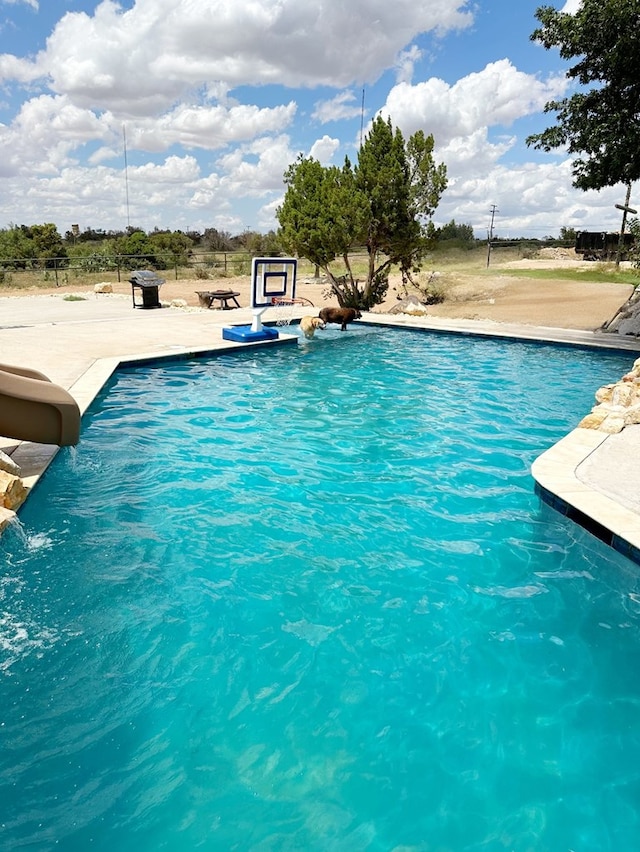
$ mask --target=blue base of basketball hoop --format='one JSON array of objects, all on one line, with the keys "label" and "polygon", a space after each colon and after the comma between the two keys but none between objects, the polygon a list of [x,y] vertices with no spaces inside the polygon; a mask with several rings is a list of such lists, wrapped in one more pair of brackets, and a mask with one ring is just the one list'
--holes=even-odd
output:
[{"label": "blue base of basketball hoop", "polygon": [[222,328],[222,339],[238,342],[246,343],[277,339],[279,335],[278,331],[274,328],[264,326],[259,330],[252,330],[252,325],[246,325]]}]

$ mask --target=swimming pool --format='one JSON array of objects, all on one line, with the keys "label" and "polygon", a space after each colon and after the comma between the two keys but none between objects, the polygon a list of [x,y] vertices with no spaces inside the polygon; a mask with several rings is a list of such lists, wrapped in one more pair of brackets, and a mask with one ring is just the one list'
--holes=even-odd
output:
[{"label": "swimming pool", "polygon": [[[538,501],[529,471],[532,460],[574,426],[592,404],[594,390],[627,371],[630,356],[360,327],[346,334],[330,332],[306,345],[119,372],[86,418],[79,448],[61,452],[20,515],[24,529],[9,530],[0,541],[4,567],[0,589],[0,787],[2,848],[369,850],[432,849],[633,849],[638,831],[640,592],[638,568]],[[564,408],[547,409],[551,386],[563,389]]]}]

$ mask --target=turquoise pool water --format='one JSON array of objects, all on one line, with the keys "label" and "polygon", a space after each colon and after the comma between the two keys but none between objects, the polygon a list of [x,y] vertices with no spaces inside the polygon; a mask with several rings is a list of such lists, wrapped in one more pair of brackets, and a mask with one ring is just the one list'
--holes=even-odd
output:
[{"label": "turquoise pool water", "polygon": [[529,469],[534,458],[574,426],[591,407],[595,389],[627,372],[632,356],[358,327],[346,333],[327,332],[303,346],[120,372],[86,418],[79,447],[61,452],[21,514],[22,525],[0,539],[0,848],[8,850],[396,850],[635,850],[640,827],[640,569],[538,501]]}]

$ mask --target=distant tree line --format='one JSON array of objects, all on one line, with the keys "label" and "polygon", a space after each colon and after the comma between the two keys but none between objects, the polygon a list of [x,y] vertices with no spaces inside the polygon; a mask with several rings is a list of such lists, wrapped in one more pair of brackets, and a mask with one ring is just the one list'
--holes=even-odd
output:
[{"label": "distant tree line", "polygon": [[[117,267],[165,269],[177,266],[186,266],[204,254],[241,252],[253,256],[276,257],[285,253],[280,238],[274,230],[264,234],[249,230],[237,235],[211,228],[202,231],[176,231],[155,229],[148,233],[137,227],[130,227],[121,231],[107,231],[90,228],[75,233],[69,229],[62,237],[53,223],[28,225],[12,225],[0,230],[0,267],[7,269],[49,269],[80,268],[87,272],[106,271]],[[469,251],[485,241],[475,239],[472,225],[459,223],[453,219],[439,228],[429,223],[427,234],[429,248],[433,251],[455,248]],[[560,238],[546,237],[541,241],[525,238],[509,240],[509,244],[572,244],[575,240],[575,231],[571,228],[561,228]],[[493,242],[498,248],[503,241],[497,236]]]},{"label": "distant tree line", "polygon": [[194,256],[209,252],[214,253],[244,252],[256,256],[277,256],[283,253],[274,231],[264,234],[248,230],[237,236],[213,228],[188,232],[156,229],[148,233],[138,227],[130,227],[122,231],[107,231],[88,228],[82,231],[67,230],[62,237],[54,223],[32,225],[12,225],[0,231],[0,266],[6,269],[53,268],[63,269],[70,266],[96,272],[114,268],[118,265],[130,268],[148,268],[161,269],[188,265]]}]

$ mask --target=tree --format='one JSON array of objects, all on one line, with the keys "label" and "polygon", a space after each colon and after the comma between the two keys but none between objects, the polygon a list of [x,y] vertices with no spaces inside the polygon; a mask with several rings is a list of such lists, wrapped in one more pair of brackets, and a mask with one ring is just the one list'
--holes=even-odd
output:
[{"label": "tree", "polygon": [[206,251],[223,252],[230,252],[233,248],[232,238],[230,233],[223,231],[219,231],[214,228],[206,228],[202,238],[202,246]]},{"label": "tree", "polygon": [[575,228],[571,227],[562,226],[560,229],[560,240],[564,242],[568,242],[575,243],[576,237],[576,232]]},{"label": "tree", "polygon": [[28,230],[26,226],[12,225],[8,228],[0,231],[0,264],[4,267],[19,268],[23,269],[32,264],[36,257],[33,242],[28,235]]},{"label": "tree", "polygon": [[282,254],[282,249],[276,231],[270,229],[267,234],[262,236],[260,248],[261,248],[262,256],[267,257],[276,257]]},{"label": "tree", "polygon": [[64,242],[71,246],[75,246],[80,243],[87,242],[103,242],[110,236],[102,229],[95,230],[90,227],[86,227],[81,233],[75,233],[70,230],[66,231],[64,237]]},{"label": "tree", "polygon": [[39,225],[32,225],[27,230],[27,236],[32,240],[35,256],[47,268],[61,267],[67,265],[67,252],[60,235],[55,224],[50,223]]},{"label": "tree", "polygon": [[[305,257],[325,271],[341,305],[350,304],[358,297],[358,290],[349,260],[349,251],[357,243],[365,240],[366,200],[355,186],[355,176],[348,158],[341,170],[336,167],[323,167],[317,160],[300,156],[295,164],[291,165],[283,177],[288,187],[283,203],[277,212],[280,225],[279,238],[284,247],[300,256]],[[347,275],[338,279],[329,266],[338,256],[342,259],[347,270]],[[345,287],[351,291],[351,299],[344,293]]]},{"label": "tree", "polygon": [[9,265],[18,268],[24,268],[28,265],[34,267],[39,265],[47,269],[56,267],[61,268],[67,265],[67,252],[56,226],[52,223],[29,225],[12,226],[8,229],[0,232],[0,257],[5,265]]},{"label": "tree", "polygon": [[275,232],[271,231],[264,235],[259,232],[250,230],[246,230],[238,239],[239,246],[246,252],[255,257],[265,257],[278,256],[282,252],[278,241]]},{"label": "tree", "polygon": [[[312,158],[300,157],[286,172],[284,178],[287,189],[283,203],[277,212],[280,227],[279,236],[286,249],[306,258],[323,269],[341,306],[350,306],[367,309],[382,301],[387,289],[391,265],[399,265],[404,281],[418,268],[427,244],[424,226],[435,209],[446,186],[446,170],[444,164],[436,165],[433,156],[434,139],[418,130],[406,143],[399,129],[394,131],[390,121],[377,117],[360,150],[357,164],[354,169],[347,157],[342,168],[324,167]],[[356,279],[348,256],[355,247],[365,244],[368,256],[367,275],[364,285]],[[329,264],[340,257],[347,272],[341,276],[334,274]]]},{"label": "tree", "polygon": [[437,231],[437,238],[439,242],[450,242],[454,241],[458,245],[465,248],[474,248],[476,244],[473,226],[469,224],[456,223],[454,218],[449,223],[445,225]]},{"label": "tree", "polygon": [[156,252],[156,264],[159,256],[163,259],[165,265],[164,268],[169,264],[185,266],[189,261],[192,251],[193,242],[187,235],[180,231],[173,232],[169,231],[164,232],[155,232],[149,236],[149,244],[153,246]]},{"label": "tree", "polygon": [[532,33],[531,39],[540,43],[546,48],[558,47],[564,60],[576,60],[566,73],[568,78],[579,83],[583,88],[567,99],[546,103],[545,112],[557,112],[557,123],[543,132],[528,137],[527,144],[546,151],[566,146],[570,154],[580,155],[573,162],[573,185],[583,190],[596,189],[623,183],[628,185],[640,178],[640,10],[637,0],[583,0],[576,14],[561,13],[548,6],[540,7],[535,13],[542,26]]},{"label": "tree", "polygon": [[113,240],[109,245],[109,251],[114,256],[120,256],[122,264],[125,268],[133,270],[148,267],[156,269],[164,269],[166,265],[164,258],[158,255],[158,249],[142,229],[128,227],[126,234]]}]

